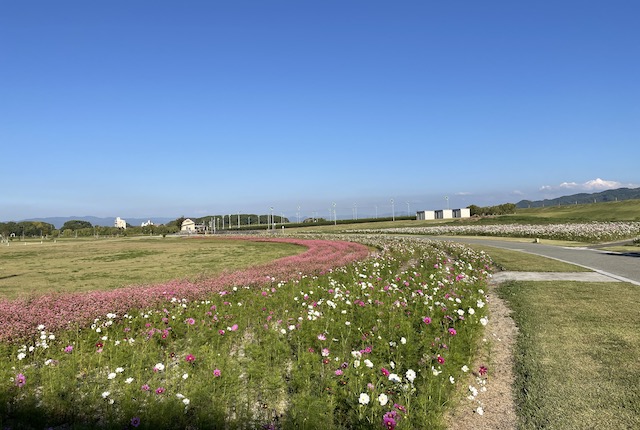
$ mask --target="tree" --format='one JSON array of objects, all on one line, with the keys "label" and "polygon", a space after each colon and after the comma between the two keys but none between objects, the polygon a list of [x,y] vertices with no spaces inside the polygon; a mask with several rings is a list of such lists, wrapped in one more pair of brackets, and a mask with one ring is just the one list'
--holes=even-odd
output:
[{"label": "tree", "polygon": [[93,228],[92,224],[90,222],[81,220],[71,220],[66,222],[65,222],[63,226],[62,225],[62,230],[71,230],[75,231],[78,230],[85,228]]},{"label": "tree", "polygon": [[[181,216],[174,221],[179,231],[181,229],[182,223],[187,219],[183,216]],[[168,223],[171,224],[173,223]]]}]

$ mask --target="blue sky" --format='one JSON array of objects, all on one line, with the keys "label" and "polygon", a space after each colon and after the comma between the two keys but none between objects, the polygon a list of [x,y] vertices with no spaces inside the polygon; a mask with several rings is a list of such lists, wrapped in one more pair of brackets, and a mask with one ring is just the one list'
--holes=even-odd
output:
[{"label": "blue sky", "polygon": [[393,198],[396,212],[495,204],[640,185],[640,1],[586,1],[308,1],[25,1],[0,1],[0,145],[3,157],[0,167],[0,221],[53,216],[192,217],[225,213],[276,213],[295,218],[298,206],[302,216],[327,216],[334,201],[339,218],[379,214],[390,213]]}]

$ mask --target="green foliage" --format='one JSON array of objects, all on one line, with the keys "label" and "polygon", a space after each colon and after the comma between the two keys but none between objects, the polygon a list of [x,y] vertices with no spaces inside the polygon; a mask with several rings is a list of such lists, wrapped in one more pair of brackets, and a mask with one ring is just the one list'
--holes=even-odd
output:
[{"label": "green foliage", "polygon": [[481,207],[474,205],[469,206],[471,216],[478,216],[501,215],[511,214],[515,213],[516,205],[512,203],[506,203],[500,205]]},{"label": "green foliage", "polygon": [[51,224],[40,221],[22,221],[17,223],[12,221],[8,222],[0,223],[0,235],[6,238],[14,235],[17,237],[39,237],[51,235],[55,231],[55,227]]},{"label": "green foliage", "polygon": [[74,230],[89,229],[93,227],[91,223],[87,221],[79,220],[72,220],[65,222],[61,229],[62,230]]}]

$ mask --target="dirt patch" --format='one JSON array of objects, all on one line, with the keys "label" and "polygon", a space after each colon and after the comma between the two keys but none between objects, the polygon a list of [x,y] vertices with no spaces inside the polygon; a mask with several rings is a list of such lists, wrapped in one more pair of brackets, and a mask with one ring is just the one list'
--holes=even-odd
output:
[{"label": "dirt patch", "polygon": [[[495,281],[488,288],[489,323],[486,328],[485,344],[481,349],[481,355],[476,362],[466,381],[461,381],[464,388],[460,394],[461,399],[446,421],[448,429],[474,429],[483,430],[512,429],[516,428],[516,416],[513,389],[514,378],[513,369],[513,350],[518,330],[505,303],[497,295]],[[488,372],[483,376],[476,372],[482,366],[486,366]],[[469,385],[478,391],[475,396]]]}]

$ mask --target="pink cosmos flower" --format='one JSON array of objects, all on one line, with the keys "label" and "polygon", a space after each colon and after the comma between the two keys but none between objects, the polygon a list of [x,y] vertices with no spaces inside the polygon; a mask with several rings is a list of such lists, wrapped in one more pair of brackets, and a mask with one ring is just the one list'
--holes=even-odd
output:
[{"label": "pink cosmos flower", "polygon": [[431,323],[431,318],[427,316],[428,317],[424,317],[423,320],[423,322],[428,325],[429,324]]},{"label": "pink cosmos flower", "polygon": [[24,374],[20,373],[16,375],[15,380],[15,385],[20,388],[24,386],[26,383],[26,377]]},{"label": "pink cosmos flower", "polygon": [[131,425],[134,427],[138,427],[140,424],[140,418],[138,417],[133,417],[131,420]]},{"label": "pink cosmos flower", "polygon": [[71,345],[69,345],[65,347],[64,350],[65,353],[71,353],[73,350],[73,346]]},{"label": "pink cosmos flower", "polygon": [[230,327],[231,332],[232,331],[234,331],[238,330],[238,324],[234,324],[234,325]]},{"label": "pink cosmos flower", "polygon": [[437,358],[438,363],[443,364],[445,363],[445,359],[442,356],[438,355]]},{"label": "pink cosmos flower", "polygon": [[324,357],[326,357],[330,355],[330,352],[328,348],[323,348],[321,352],[321,355]]},{"label": "pink cosmos flower", "polygon": [[158,387],[155,391],[156,394],[163,394],[165,392],[165,388],[163,387]]},{"label": "pink cosmos flower", "polygon": [[187,318],[185,322],[189,325],[194,325],[195,323],[195,319],[193,318]]},{"label": "pink cosmos flower", "polygon": [[344,372],[340,369],[338,369],[335,371],[335,375],[337,376],[341,376],[343,373]]},{"label": "pink cosmos flower", "polygon": [[457,333],[457,331],[453,328],[449,328],[448,331],[450,335],[455,336]]},{"label": "pink cosmos flower", "polygon": [[149,391],[150,389],[149,385],[145,384],[141,386],[141,390],[144,391]]},{"label": "pink cosmos flower", "polygon": [[488,371],[487,367],[483,366],[480,366],[479,371],[480,375],[484,376],[487,372]]},{"label": "pink cosmos flower", "polygon": [[221,372],[218,368],[214,369],[213,373],[214,377],[219,377],[221,376]]},{"label": "pink cosmos flower", "polygon": [[189,354],[185,357],[185,361],[187,361],[189,363],[194,363],[196,359],[194,355],[193,354]]},{"label": "pink cosmos flower", "polygon": [[390,373],[386,368],[381,368],[381,372],[384,376],[388,377]]}]

